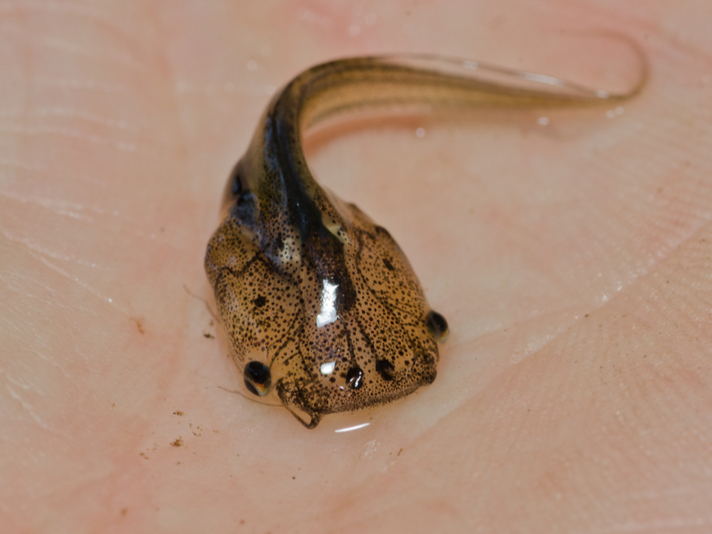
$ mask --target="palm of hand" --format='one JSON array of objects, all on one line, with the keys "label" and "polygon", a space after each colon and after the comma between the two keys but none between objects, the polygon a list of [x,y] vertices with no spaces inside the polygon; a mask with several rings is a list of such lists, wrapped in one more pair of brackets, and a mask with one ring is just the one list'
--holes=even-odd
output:
[{"label": "palm of hand", "polygon": [[[553,117],[549,129],[537,128],[535,117],[489,116],[476,124],[416,120],[428,134],[421,140],[402,128],[364,130],[336,140],[314,154],[313,164],[325,183],[390,229],[414,264],[434,308],[448,315],[453,331],[434,385],[376,415],[376,424],[355,433],[335,434],[329,426],[308,433],[286,411],[253,405],[219,388],[234,389],[237,379],[214,334],[205,305],[182,289],[209,296],[201,261],[206,240],[215,227],[222,181],[249,139],[270,90],[310,63],[329,58],[378,50],[432,49],[434,8],[393,7],[377,16],[315,5],[230,8],[229,4],[168,6],[158,2],[136,6],[19,4],[4,15],[3,98],[0,209],[4,351],[0,362],[3,380],[2,522],[13,528],[83,530],[89,524],[124,530],[234,531],[238,527],[270,531],[357,530],[373,527],[423,532],[446,524],[453,529],[543,532],[706,524],[709,487],[695,475],[708,468],[710,249],[709,125],[706,33],[692,24],[710,13],[679,15],[690,29],[684,39],[658,21],[679,21],[665,12],[611,15],[601,3],[561,16],[554,27],[569,28],[584,14],[592,27],[617,28],[644,42],[655,71],[649,90],[622,113]],[[489,49],[498,61],[514,63],[549,15],[550,3],[516,4],[517,15],[505,17],[501,2],[472,7],[465,1],[437,11],[461,52]],[[456,21],[464,15],[492,23],[476,35]]]}]

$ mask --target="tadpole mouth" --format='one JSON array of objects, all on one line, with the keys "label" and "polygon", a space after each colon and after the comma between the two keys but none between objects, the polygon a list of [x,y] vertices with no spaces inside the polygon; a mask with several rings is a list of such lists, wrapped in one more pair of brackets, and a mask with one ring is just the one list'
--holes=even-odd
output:
[{"label": "tadpole mouth", "polygon": [[368,393],[363,372],[357,376],[353,373],[352,380],[343,387],[332,385],[326,385],[315,380],[309,381],[297,381],[287,378],[280,378],[275,385],[278,396],[289,412],[307,428],[311,429],[316,427],[325,415],[343,412],[352,412],[384,405],[411,394],[422,386],[430,385],[437,376],[435,360],[430,353],[418,356],[415,365],[417,369],[411,373],[403,374],[394,371],[393,365],[385,360],[378,360],[389,363],[380,365],[380,370],[376,370],[378,378],[390,387],[376,394]]}]

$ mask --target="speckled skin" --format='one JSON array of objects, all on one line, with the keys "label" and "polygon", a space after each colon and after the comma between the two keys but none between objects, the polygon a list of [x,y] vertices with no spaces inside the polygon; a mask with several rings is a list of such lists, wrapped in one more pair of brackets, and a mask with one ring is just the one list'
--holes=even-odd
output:
[{"label": "speckled skin", "polygon": [[[387,231],[375,225],[353,205],[347,207],[350,218],[342,255],[338,260],[324,256],[324,251],[300,243],[288,254],[271,255],[260,250],[244,233],[240,223],[229,217],[211,239],[207,263],[223,325],[233,344],[233,357],[241,370],[248,361],[259,360],[270,366],[277,395],[307,426],[315,426],[324,414],[352,410],[398,398],[435,379],[439,348],[424,323],[428,308],[419,283],[403,253]],[[318,328],[315,318],[320,313],[322,280],[326,277],[344,290],[337,295],[338,320]],[[347,377],[351,369],[360,369],[363,375],[361,388],[352,387]],[[335,361],[333,372],[326,376],[320,372],[321,364]]]},{"label": "speckled skin", "polygon": [[[375,224],[354,205],[340,201],[317,184],[308,169],[301,145],[302,130],[332,115],[365,107],[420,105],[428,107],[494,105],[517,106],[544,106],[586,103],[623,97],[588,90],[566,82],[554,92],[543,84],[537,88],[508,85],[453,70],[454,61],[412,56],[399,58],[359,58],[336,61],[315,67],[295,78],[272,101],[258,127],[247,153],[237,164],[227,184],[223,206],[224,219],[209,242],[204,266],[214,291],[222,325],[231,344],[232,356],[240,371],[250,362],[262,362],[271,382],[253,387],[262,396],[273,392],[304,425],[313,429],[325,414],[353,410],[389,402],[434,381],[439,357],[437,342],[446,335],[427,318],[430,311],[419,282],[403,252],[385,229]],[[335,287],[335,319],[319,327],[317,319],[325,309],[325,286]],[[479,68],[487,73],[522,80],[521,74],[492,67]]]}]

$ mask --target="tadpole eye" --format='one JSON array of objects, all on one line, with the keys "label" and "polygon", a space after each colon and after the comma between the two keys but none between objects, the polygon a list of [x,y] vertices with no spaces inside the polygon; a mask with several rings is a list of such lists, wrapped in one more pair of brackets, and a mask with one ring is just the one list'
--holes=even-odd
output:
[{"label": "tadpole eye", "polygon": [[264,363],[257,361],[251,361],[245,366],[243,374],[245,385],[248,390],[255,395],[262,397],[267,395],[271,389],[271,373],[269,368]]},{"label": "tadpole eye", "polygon": [[242,162],[238,162],[238,163],[233,170],[230,178],[232,182],[232,190],[233,196],[237,197],[241,193],[243,189],[242,185],[241,176],[242,173],[240,168]]},{"label": "tadpole eye", "polygon": [[242,189],[239,177],[239,175],[235,175],[233,178],[233,185],[232,190],[233,196],[238,196],[240,193]]},{"label": "tadpole eye", "polygon": [[448,325],[446,319],[440,314],[434,311],[431,311],[427,314],[425,322],[427,328],[436,341],[443,342],[445,341],[448,335],[449,331]]}]

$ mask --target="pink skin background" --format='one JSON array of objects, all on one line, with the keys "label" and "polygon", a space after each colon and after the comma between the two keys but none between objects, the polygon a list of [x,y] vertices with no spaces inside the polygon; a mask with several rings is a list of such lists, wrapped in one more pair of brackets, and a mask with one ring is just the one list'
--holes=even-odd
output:
[{"label": "pink skin background", "polygon": [[[699,533],[712,531],[712,32],[712,4],[647,0],[318,1],[10,0],[0,8],[0,532],[86,532],[346,532]],[[309,161],[324,184],[389,228],[412,261],[433,307],[448,317],[452,328],[434,385],[372,414],[328,419],[315,431],[306,431],[285,409],[260,406],[228,391],[240,387],[225,349],[203,299],[212,299],[202,265],[205,244],[217,224],[220,198],[228,172],[244,150],[270,95],[296,73],[317,62],[341,56],[402,51],[442,53],[552,74],[603,87],[622,86],[634,79],[635,64],[627,47],[590,32],[619,31],[639,43],[652,65],[649,86],[634,102],[577,111],[487,111],[460,118],[416,117],[349,130],[312,144]],[[368,420],[371,426],[338,434],[334,429]]]}]

